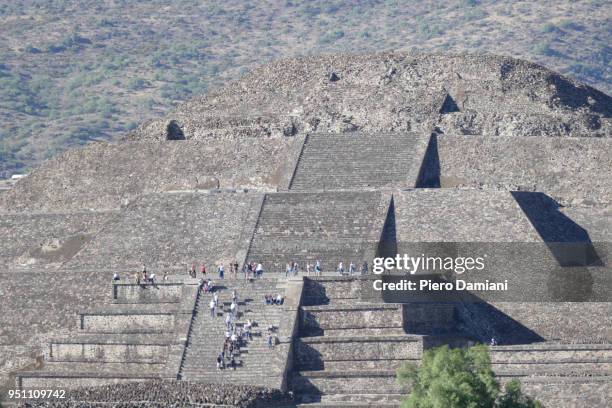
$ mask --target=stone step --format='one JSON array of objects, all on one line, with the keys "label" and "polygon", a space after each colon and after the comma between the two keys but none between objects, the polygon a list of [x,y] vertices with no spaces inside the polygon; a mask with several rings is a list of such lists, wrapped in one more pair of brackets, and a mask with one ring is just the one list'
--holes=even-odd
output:
[{"label": "stone step", "polygon": [[492,364],[492,368],[497,375],[501,377],[545,376],[608,376],[612,375],[612,361],[606,362],[576,362],[556,363],[546,362],[526,364]]},{"label": "stone step", "polygon": [[402,400],[408,397],[404,394],[354,394],[305,394],[300,396],[300,402],[297,407],[380,407],[399,407]]},{"label": "stone step", "polygon": [[82,311],[78,313],[77,322],[78,327],[84,332],[93,333],[128,334],[129,333],[168,333],[174,330],[176,306],[169,304],[160,304],[153,308],[133,307],[136,305],[115,305],[107,310],[102,310]]},{"label": "stone step", "polygon": [[155,362],[75,362],[60,361],[62,362],[49,361],[45,362],[42,370],[48,372],[49,374],[67,372],[89,373],[87,375],[98,374],[115,374],[120,373],[125,375],[138,376],[145,374],[150,375],[156,375],[162,372],[165,366],[165,361]]},{"label": "stone step", "polygon": [[519,346],[497,346],[491,347],[491,359],[493,363],[526,363],[543,361],[556,362],[570,362],[574,361],[583,362],[612,361],[612,345],[600,344],[587,344],[579,345],[546,343]]},{"label": "stone step", "polygon": [[72,370],[58,371],[49,372],[43,371],[21,372],[16,375],[17,388],[22,389],[72,389],[82,387],[99,386],[108,384],[127,383],[137,381],[145,381],[160,378],[160,374],[156,373],[148,374],[140,371],[136,373],[127,373],[120,371],[110,372],[110,373],[95,371],[80,372]]},{"label": "stone step", "polygon": [[302,394],[321,394],[325,395],[334,394],[351,394],[355,395],[368,394],[401,394],[407,392],[407,389],[398,385],[396,381],[396,374],[394,370],[385,370],[367,371],[301,371],[294,375],[292,379],[292,386],[295,393]]},{"label": "stone step", "polygon": [[150,336],[134,335],[135,338],[128,338],[122,335],[104,335],[94,336],[89,335],[85,336],[75,336],[75,338],[54,340],[50,341],[50,361],[89,361],[112,362],[166,362],[170,344],[177,343],[163,335],[151,340],[137,337],[148,337]]}]

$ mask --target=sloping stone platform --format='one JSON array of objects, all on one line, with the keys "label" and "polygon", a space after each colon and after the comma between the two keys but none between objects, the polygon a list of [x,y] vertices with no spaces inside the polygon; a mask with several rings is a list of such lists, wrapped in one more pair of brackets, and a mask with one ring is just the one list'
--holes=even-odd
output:
[{"label": "sloping stone platform", "polygon": [[225,263],[227,270],[230,262],[243,259],[260,208],[262,196],[258,194],[199,192],[176,192],[172,193],[151,194],[143,196],[128,206],[114,222],[108,224],[93,240],[64,266],[68,268],[100,267],[117,269],[121,271],[140,270],[144,264],[160,278],[162,269],[177,269],[185,271],[194,263],[199,266],[202,261],[207,264],[209,271],[215,270],[215,264]]}]

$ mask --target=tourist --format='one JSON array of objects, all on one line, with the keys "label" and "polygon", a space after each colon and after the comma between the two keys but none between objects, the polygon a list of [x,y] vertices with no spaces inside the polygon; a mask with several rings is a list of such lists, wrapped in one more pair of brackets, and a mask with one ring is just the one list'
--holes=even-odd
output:
[{"label": "tourist", "polygon": [[356,268],[353,262],[351,261],[350,265],[349,266],[349,273],[350,275],[354,275]]},{"label": "tourist", "polygon": [[204,263],[202,263],[201,266],[200,270],[201,270],[202,277],[203,279],[206,278],[206,267]]},{"label": "tourist", "polygon": [[212,315],[210,316],[214,318],[216,315],[215,311],[216,307],[216,303],[212,298],[209,304],[211,314]]},{"label": "tourist", "polygon": [[156,277],[155,273],[151,273],[149,277],[149,283],[153,284],[154,286],[155,282],[155,275]]},{"label": "tourist", "polygon": [[269,332],[267,338],[267,344],[269,349],[272,349],[273,347],[273,337],[271,332]]},{"label": "tourist", "polygon": [[234,356],[233,355],[231,356],[230,365],[234,371],[236,368],[236,364]]},{"label": "tourist", "polygon": [[232,316],[231,314],[227,314],[226,316],[226,320],[225,320],[228,332],[229,331],[231,331],[232,327]]},{"label": "tourist", "polygon": [[222,264],[220,264],[218,268],[218,272],[219,276],[220,279],[224,279],[224,265]]},{"label": "tourist", "polygon": [[164,271],[163,277],[163,281],[166,282],[167,282],[168,278],[168,276],[167,271]]},{"label": "tourist", "polygon": [[140,273],[136,272],[134,274],[134,279],[136,284],[139,285],[140,285]]},{"label": "tourist", "polygon": [[275,304],[280,305],[282,305],[284,301],[283,296],[282,298],[281,294],[277,294],[276,297],[276,299]]},{"label": "tourist", "polygon": [[238,273],[239,265],[237,261],[238,260],[234,260],[234,263],[233,263],[235,275],[234,277],[236,277],[237,273]]},{"label": "tourist", "polygon": [[297,262],[293,262],[292,268],[293,276],[297,276],[299,270],[299,266]]},{"label": "tourist", "polygon": [[362,265],[361,267],[361,271],[360,271],[362,275],[364,275],[368,273],[368,265],[367,261],[364,260]]},{"label": "tourist", "polygon": [[232,316],[235,317],[237,314],[237,306],[236,302],[233,301],[230,306],[230,311]]},{"label": "tourist", "polygon": [[310,276],[311,270],[311,265],[308,261],[306,264],[306,268],[307,276]]},{"label": "tourist", "polygon": [[218,293],[216,292],[214,292],[213,296],[213,300],[215,304],[215,307],[218,307]]},{"label": "tourist", "polygon": [[120,277],[118,273],[116,272],[114,273],[113,274],[113,281],[119,281],[120,279]]},{"label": "tourist", "polygon": [[195,263],[192,264],[192,265],[189,273],[192,278],[195,278],[196,276],[196,270]]},{"label": "tourist", "polygon": [[344,273],[344,271],[343,262],[339,262],[337,269],[337,272],[341,275],[345,274]]},{"label": "tourist", "polygon": [[291,271],[292,268],[291,264],[293,263],[287,263],[286,265],[286,269],[285,276],[287,279]]},{"label": "tourist", "polygon": [[261,278],[263,274],[264,271],[263,266],[261,263],[258,263],[255,270],[257,278]]},{"label": "tourist", "polygon": [[321,272],[322,270],[320,260],[316,260],[315,267],[315,275],[317,276],[321,276]]},{"label": "tourist", "polygon": [[252,324],[251,320],[249,319],[248,318],[244,326],[246,338],[249,340],[253,339],[252,338],[251,332]]},{"label": "tourist", "polygon": [[232,300],[233,302],[237,302],[237,298],[238,298],[236,290],[233,290],[232,293]]},{"label": "tourist", "polygon": [[490,346],[496,346],[497,344],[497,342],[495,338],[493,338],[495,337],[491,338],[490,342]]},{"label": "tourist", "polygon": [[223,355],[221,354],[219,354],[217,358],[217,369],[220,370],[222,369],[223,359]]}]

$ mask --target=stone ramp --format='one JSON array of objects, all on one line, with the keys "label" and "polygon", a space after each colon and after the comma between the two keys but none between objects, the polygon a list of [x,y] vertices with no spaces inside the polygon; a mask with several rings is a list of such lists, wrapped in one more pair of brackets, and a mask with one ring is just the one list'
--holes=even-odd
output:
[{"label": "stone ramp", "polygon": [[122,272],[141,270],[143,263],[161,279],[161,270],[176,269],[187,271],[194,262],[198,268],[203,261],[211,272],[217,263],[228,264],[237,259],[243,259],[261,203],[261,195],[239,193],[187,192],[145,194],[128,206],[114,222],[110,223],[85,247],[71,260],[64,267],[69,268],[84,268],[100,266],[117,269]]},{"label": "stone ramp", "polygon": [[324,272],[335,271],[339,261],[343,262],[347,271],[350,261],[354,262],[357,267],[365,260],[371,265],[382,230],[390,198],[387,194],[376,192],[363,192],[345,191],[340,193],[328,192],[303,193],[297,192],[267,194],[257,224],[247,257],[247,261],[261,262],[266,270],[273,272],[284,272],[286,263],[292,261],[297,262],[303,272],[308,261],[313,267],[317,259],[321,261]]},{"label": "stone ramp", "polygon": [[416,186],[420,168],[427,146],[429,135],[422,135],[415,133],[353,133],[335,134],[311,134],[307,136],[289,190],[332,190],[392,187],[396,188]]},{"label": "stone ramp", "polygon": [[[265,294],[285,296],[285,287],[275,279],[262,278],[249,281],[228,279],[215,282],[215,290],[219,296],[219,305],[214,318],[210,312],[209,303],[214,295],[201,293],[197,305],[190,332],[189,340],[179,375],[186,381],[209,383],[225,383],[249,385],[255,384],[279,389],[283,387],[285,371],[289,350],[289,343],[282,342],[270,350],[267,345],[267,328],[273,326],[273,333],[278,337],[284,331],[289,312],[285,306],[267,305],[263,302]],[[248,318],[253,322],[252,340],[245,340],[239,350],[235,353],[236,369],[226,368],[218,371],[216,367],[216,358],[221,353],[226,330],[225,317],[230,311],[233,290],[236,290],[238,297],[238,312],[235,326],[243,327]]]}]

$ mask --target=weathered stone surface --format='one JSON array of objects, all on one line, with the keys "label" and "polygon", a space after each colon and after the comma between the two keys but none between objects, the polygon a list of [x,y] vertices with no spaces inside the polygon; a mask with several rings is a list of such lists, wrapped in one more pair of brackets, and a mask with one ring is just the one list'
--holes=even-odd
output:
[{"label": "weathered stone surface", "polygon": [[[459,55],[416,55],[385,53],[373,55],[336,55],[307,57],[278,61],[261,67],[228,86],[185,103],[169,116],[181,126],[186,138],[204,138],[216,133],[246,132],[259,135],[288,134],[308,132],[387,131],[404,131],[435,123],[446,133],[459,133],[518,136],[528,135],[565,136],[610,136],[610,100],[608,96],[534,64],[506,57]],[[133,133],[132,138],[150,138],[147,125]],[[446,101],[450,95],[456,109],[448,109]],[[339,80],[330,81],[330,68]]]},{"label": "weathered stone surface", "polygon": [[144,195],[130,205],[73,258],[65,266],[69,268],[113,268],[126,273],[140,270],[144,264],[160,279],[162,269],[177,268],[186,271],[195,263],[198,267],[203,261],[208,267],[209,271],[215,271],[216,265],[224,263],[227,268],[230,262],[244,258],[261,203],[261,195],[255,194],[236,193],[177,192]]},{"label": "weathered stone surface", "polygon": [[414,132],[398,133],[368,133],[354,132],[335,135],[323,134],[311,134],[307,137],[290,185],[290,190],[338,190],[342,189],[415,187],[417,183],[422,161],[427,148],[430,136],[429,131],[419,133]]},{"label": "weathered stone surface", "polygon": [[563,205],[609,205],[612,201],[612,182],[609,176],[612,172],[612,140],[608,138],[554,138],[526,137],[518,140],[506,137],[464,136],[443,135],[437,138],[440,182],[441,187],[473,188],[490,190],[519,191],[536,191],[545,193]]},{"label": "weathered stone surface", "polygon": [[[347,191],[340,194],[332,192],[294,192],[270,194],[266,195],[249,250],[247,260],[257,263],[261,262],[266,270],[274,272],[284,272],[286,263],[297,262],[302,270],[306,270],[306,262],[310,263],[312,272],[316,261],[320,260],[323,270],[327,272],[334,271],[341,261],[346,270],[351,261],[358,265],[365,260],[372,261],[388,205],[389,196],[378,192],[363,192]],[[309,242],[306,247],[303,242]]]},{"label": "weathered stone surface", "polygon": [[398,245],[405,243],[468,242],[538,242],[542,240],[511,194],[505,191],[488,191],[445,189],[416,189],[410,191],[394,193],[395,217],[395,227]]},{"label": "weathered stone surface", "polygon": [[100,406],[107,406],[112,403],[131,408],[150,407],[194,407],[206,404],[223,407],[250,408],[260,408],[280,406],[290,401],[287,395],[279,391],[255,386],[237,386],[229,384],[219,385],[220,384],[208,385],[183,381],[146,381],[146,382],[119,384],[85,388],[68,392],[66,400],[44,401],[30,401],[25,403],[25,407],[40,408],[74,408]]},{"label": "weathered stone surface", "polygon": [[0,248],[0,267],[32,266],[36,267],[57,266],[71,258],[102,228],[104,224],[117,215],[113,212],[83,212],[81,213],[60,213],[10,214],[0,215],[0,236],[2,236],[2,244]]},{"label": "weathered stone surface", "polygon": [[158,143],[136,142],[110,144],[102,143],[91,144],[81,149],[71,150],[45,163],[0,198],[0,212],[45,211],[73,211],[95,209],[118,209],[141,194],[176,190],[257,188],[274,192],[279,186],[286,188],[288,173],[293,171],[293,149],[299,153],[304,138],[239,138],[235,136],[223,139],[215,138],[196,141],[171,141]]},{"label": "weathered stone surface", "polygon": [[[21,380],[24,386],[78,386],[184,376],[211,382],[216,345],[208,340],[219,328],[200,318],[194,291],[189,305],[173,290],[116,286],[112,293],[108,282],[113,272],[132,273],[144,263],[157,275],[204,261],[208,265],[248,260],[264,263],[266,273],[284,271],[285,261],[323,261],[324,272],[333,274],[339,260],[346,264],[399,253],[475,253],[487,247],[490,269],[477,276],[490,279],[505,274],[524,283],[522,292],[538,302],[473,302],[425,305],[381,306],[378,298],[362,297],[369,278],[323,277],[305,280],[298,331],[298,294],[288,316],[245,300],[244,309],[266,324],[278,322],[281,341],[272,355],[255,340],[244,367],[231,378],[251,384],[260,381],[284,389],[288,370],[294,365],[293,387],[302,400],[335,407],[338,403],[397,406],[405,391],[395,384],[394,370],[405,361],[417,361],[423,348],[441,344],[462,345],[495,337],[500,344],[532,348],[504,350],[493,361],[500,379],[521,377],[552,406],[572,405],[606,406],[601,396],[609,393],[611,328],[610,229],[609,139],[612,134],[610,97],[538,66],[506,57],[381,54],[377,55],[310,57],[272,63],[217,91],[185,103],[165,119],[148,122],[117,144],[94,144],[50,160],[0,196],[0,230],[12,240],[0,249],[0,289],[3,311],[0,317],[0,375],[4,381],[9,371],[28,368]],[[243,399],[228,402],[225,387],[202,388],[223,397],[199,401],[240,405]],[[117,384],[98,397],[134,398]],[[563,383],[570,392],[592,394],[563,401]],[[418,135],[403,145],[388,134]],[[165,397],[136,404],[167,406]],[[303,143],[307,133],[315,133],[316,146]],[[516,253],[517,243],[527,244],[528,253]],[[165,387],[165,382],[127,388]],[[562,275],[551,274],[544,282],[540,274],[551,270]],[[551,302],[572,295],[575,302]]]}]

